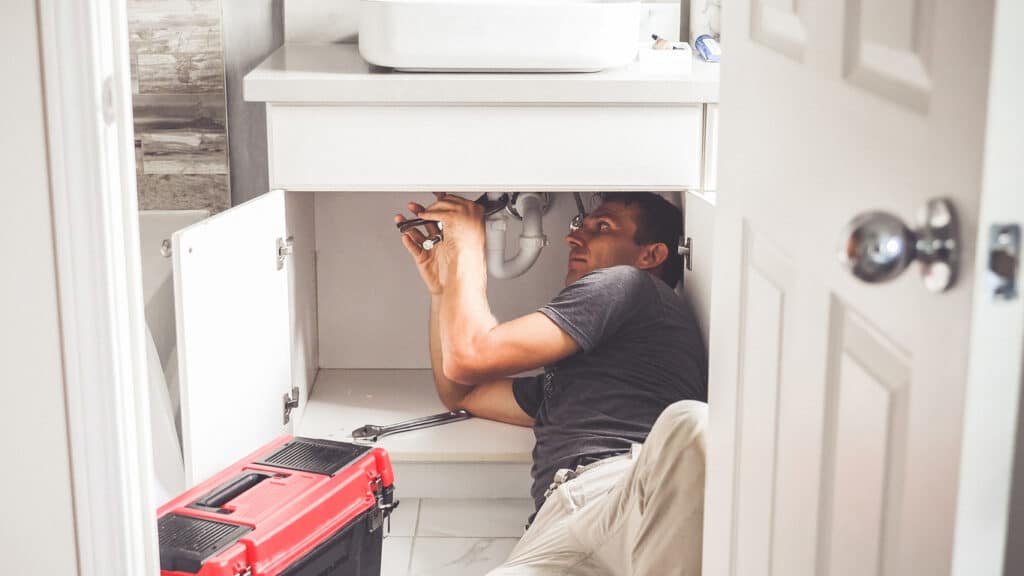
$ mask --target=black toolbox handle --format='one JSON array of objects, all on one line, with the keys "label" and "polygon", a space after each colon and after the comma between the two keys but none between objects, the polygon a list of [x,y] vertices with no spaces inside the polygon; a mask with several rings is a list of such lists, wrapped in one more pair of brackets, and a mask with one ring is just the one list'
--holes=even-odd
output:
[{"label": "black toolbox handle", "polygon": [[213,490],[188,506],[192,508],[212,509],[223,512],[222,507],[239,496],[274,475],[260,472],[248,472],[237,477]]}]

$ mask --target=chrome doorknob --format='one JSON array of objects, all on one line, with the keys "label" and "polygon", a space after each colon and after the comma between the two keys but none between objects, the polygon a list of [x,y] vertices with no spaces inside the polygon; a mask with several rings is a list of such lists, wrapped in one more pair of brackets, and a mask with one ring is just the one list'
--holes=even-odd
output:
[{"label": "chrome doorknob", "polygon": [[900,218],[889,213],[877,211],[860,214],[853,219],[844,231],[839,249],[839,260],[855,277],[869,283],[884,282],[896,277],[916,259],[921,265],[922,278],[927,289],[933,292],[942,292],[952,287],[956,280],[959,256],[959,233],[955,210],[950,201],[943,199],[930,200],[918,216],[918,229],[910,230]]}]

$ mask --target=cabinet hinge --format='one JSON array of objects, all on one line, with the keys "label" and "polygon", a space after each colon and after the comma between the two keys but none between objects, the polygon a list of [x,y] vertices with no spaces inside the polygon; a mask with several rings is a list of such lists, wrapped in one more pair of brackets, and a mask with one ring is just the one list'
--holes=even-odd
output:
[{"label": "cabinet hinge", "polygon": [[277,270],[283,269],[286,257],[291,256],[293,253],[294,238],[290,236],[285,239],[278,238],[276,242],[277,250]]},{"label": "cabinet hinge", "polygon": [[290,415],[292,410],[298,407],[299,403],[299,387],[292,387],[290,394],[283,394],[283,424],[288,424],[290,421]]},{"label": "cabinet hinge", "polygon": [[686,271],[692,271],[692,237],[686,237],[684,241],[681,237],[677,250],[678,253],[681,257],[682,263]]}]

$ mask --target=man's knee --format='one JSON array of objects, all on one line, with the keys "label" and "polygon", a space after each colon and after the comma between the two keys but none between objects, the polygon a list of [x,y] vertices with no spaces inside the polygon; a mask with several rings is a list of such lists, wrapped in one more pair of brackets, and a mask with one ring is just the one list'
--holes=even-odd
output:
[{"label": "man's knee", "polygon": [[674,422],[685,425],[690,422],[703,428],[706,424],[707,418],[707,404],[696,400],[683,400],[673,403],[666,408],[658,419],[665,418],[669,419]]},{"label": "man's knee", "polygon": [[707,404],[698,401],[684,400],[669,405],[658,418],[644,446],[644,450],[654,450],[663,454],[679,454],[690,449],[695,449],[703,456],[705,449],[704,435],[707,427]]}]

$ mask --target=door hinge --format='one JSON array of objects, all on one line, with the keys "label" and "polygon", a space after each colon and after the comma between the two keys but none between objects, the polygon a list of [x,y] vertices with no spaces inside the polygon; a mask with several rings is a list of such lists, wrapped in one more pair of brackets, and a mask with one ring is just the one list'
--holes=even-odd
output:
[{"label": "door hinge", "polygon": [[1018,224],[1003,225],[995,224],[990,227],[987,284],[993,299],[1005,301],[1016,299],[1018,294],[1017,280],[1020,254],[1021,230]]},{"label": "door hinge", "polygon": [[293,255],[294,249],[294,238],[290,236],[284,239],[278,237],[276,242],[277,250],[277,270],[283,269],[286,257]]},{"label": "door hinge", "polygon": [[292,387],[290,394],[283,394],[283,424],[288,424],[290,421],[290,415],[292,410],[298,407],[299,403],[299,387]]}]

